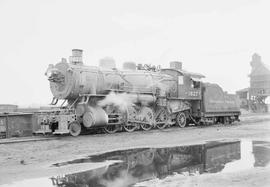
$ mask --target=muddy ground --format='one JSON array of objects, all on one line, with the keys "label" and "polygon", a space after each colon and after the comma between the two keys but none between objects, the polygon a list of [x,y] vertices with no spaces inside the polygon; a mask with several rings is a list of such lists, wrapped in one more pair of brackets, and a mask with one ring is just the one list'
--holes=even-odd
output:
[{"label": "muddy ground", "polygon": [[[258,115],[242,116],[242,122],[232,125],[225,126],[221,125],[198,127],[190,127],[182,129],[175,127],[168,129],[161,130],[141,131],[130,133],[123,132],[110,135],[106,134],[86,135],[78,137],[59,137],[55,139],[44,141],[25,142],[8,144],[0,144],[0,185],[26,179],[32,178],[49,177],[55,173],[59,173],[59,169],[51,168],[51,164],[83,157],[98,153],[114,150],[138,147],[154,147],[175,146],[201,143],[206,141],[228,139],[238,139],[245,138],[255,140],[261,140],[270,141],[270,117],[265,115],[261,116]],[[270,185],[270,167],[265,167],[246,171],[235,174],[214,174],[215,177],[207,175],[197,176],[187,178],[179,180],[177,185],[184,184],[187,186],[266,186]]]}]

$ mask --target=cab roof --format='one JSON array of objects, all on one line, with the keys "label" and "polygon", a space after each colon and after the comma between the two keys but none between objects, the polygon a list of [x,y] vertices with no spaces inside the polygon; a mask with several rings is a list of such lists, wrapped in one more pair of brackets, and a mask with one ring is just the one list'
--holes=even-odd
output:
[{"label": "cab roof", "polygon": [[161,70],[168,70],[175,71],[183,75],[190,76],[192,78],[197,78],[198,79],[205,78],[205,76],[201,74],[197,73],[189,72],[185,70],[181,70],[169,68],[166,68]]}]

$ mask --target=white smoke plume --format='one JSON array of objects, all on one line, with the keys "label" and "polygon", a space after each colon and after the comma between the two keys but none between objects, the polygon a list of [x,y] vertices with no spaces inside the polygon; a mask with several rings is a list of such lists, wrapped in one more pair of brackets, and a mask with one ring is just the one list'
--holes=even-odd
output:
[{"label": "white smoke plume", "polygon": [[127,106],[133,106],[136,101],[136,98],[132,97],[130,94],[124,93],[117,93],[111,92],[110,94],[106,96],[103,100],[99,101],[98,104],[99,106],[104,107],[110,105],[112,105],[119,108],[119,110],[124,111],[129,107]]}]

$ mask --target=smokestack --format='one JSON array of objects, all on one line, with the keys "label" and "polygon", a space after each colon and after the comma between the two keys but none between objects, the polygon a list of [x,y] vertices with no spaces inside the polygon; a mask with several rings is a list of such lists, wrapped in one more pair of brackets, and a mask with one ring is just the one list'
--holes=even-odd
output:
[{"label": "smokestack", "polygon": [[173,61],[171,62],[170,63],[170,67],[171,69],[182,70],[182,62],[177,61]]},{"label": "smokestack", "polygon": [[82,57],[83,51],[84,50],[78,49],[72,49],[72,56],[70,56],[69,61],[70,59],[70,63],[77,65],[77,64],[82,65],[83,63]]}]

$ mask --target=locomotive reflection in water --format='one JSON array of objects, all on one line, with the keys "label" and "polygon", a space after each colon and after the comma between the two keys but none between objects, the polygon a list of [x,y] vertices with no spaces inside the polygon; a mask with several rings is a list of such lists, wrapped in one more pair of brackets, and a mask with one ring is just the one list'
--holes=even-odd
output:
[{"label": "locomotive reflection in water", "polygon": [[52,104],[57,104],[58,100],[62,100],[68,104],[56,110],[41,112],[39,116],[40,130],[36,133],[49,133],[60,134],[69,133],[73,136],[78,136],[83,130],[94,129],[102,129],[108,133],[114,133],[122,130],[130,132],[140,129],[145,130],[149,130],[155,128],[163,129],[172,125],[176,125],[182,128],[191,123],[196,124],[207,124],[222,123],[227,124],[239,120],[240,111],[239,108],[239,103],[236,96],[223,92],[222,88],[216,84],[204,83],[200,79],[205,77],[201,74],[188,72],[183,70],[181,62],[170,62],[170,68],[163,69],[148,65],[143,66],[130,62],[124,63],[122,71],[115,68],[115,62],[111,59],[104,59],[100,61],[100,67],[87,66],[83,64],[82,57],[82,50],[74,49],[69,64],[65,58],[55,65],[50,65],[46,73],[47,74],[53,96]]},{"label": "locomotive reflection in water", "polygon": [[177,173],[185,173],[190,175],[199,174],[206,172],[211,173],[215,173],[223,170],[227,162],[228,163],[240,159],[240,141],[236,141],[234,142],[223,142],[225,143],[215,142],[201,145],[161,148],[143,148],[132,150],[115,151],[113,152],[94,156],[90,159],[78,160],[71,162],[56,164],[56,166],[61,166],[69,164],[73,164],[83,162],[96,162],[108,160],[121,160],[124,162],[117,163],[104,167],[88,171],[80,172],[51,178],[53,185],[58,186],[119,186],[128,186],[140,182],[157,178],[162,179],[170,175]]}]

